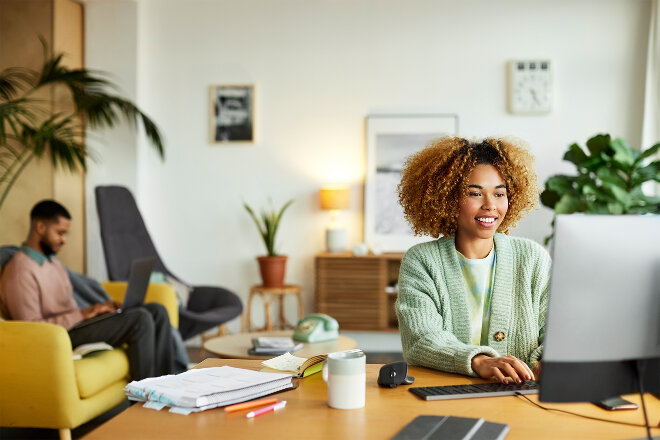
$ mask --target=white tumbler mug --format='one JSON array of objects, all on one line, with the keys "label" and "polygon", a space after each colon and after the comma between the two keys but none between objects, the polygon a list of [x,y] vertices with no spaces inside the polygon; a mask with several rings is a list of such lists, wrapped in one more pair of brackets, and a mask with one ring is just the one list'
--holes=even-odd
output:
[{"label": "white tumbler mug", "polygon": [[327,383],[328,397],[328,405],[333,408],[340,409],[355,409],[365,407],[366,379],[366,358],[364,353],[360,349],[340,352],[330,353],[325,361],[322,372],[324,381]]}]

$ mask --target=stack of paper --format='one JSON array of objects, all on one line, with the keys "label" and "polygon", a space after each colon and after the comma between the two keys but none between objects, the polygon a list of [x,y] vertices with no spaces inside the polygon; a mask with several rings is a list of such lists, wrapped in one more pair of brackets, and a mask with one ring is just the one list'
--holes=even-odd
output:
[{"label": "stack of paper", "polygon": [[295,343],[292,338],[286,337],[258,337],[252,339],[253,347],[248,350],[248,354],[265,356],[272,355],[280,355],[289,352],[293,352],[299,350],[303,347],[303,343]]},{"label": "stack of paper", "polygon": [[130,400],[145,402],[145,407],[160,409],[166,406],[171,407],[170,411],[185,414],[242,402],[270,394],[293,387],[291,374],[267,373],[225,366],[211,368],[195,369],[176,375],[170,375],[130,382],[125,388],[125,393]]}]

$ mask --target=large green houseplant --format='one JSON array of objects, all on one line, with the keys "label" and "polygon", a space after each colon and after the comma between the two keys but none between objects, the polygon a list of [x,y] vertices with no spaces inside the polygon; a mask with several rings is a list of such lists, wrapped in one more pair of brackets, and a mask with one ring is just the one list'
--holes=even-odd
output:
[{"label": "large green houseplant", "polygon": [[[123,117],[135,126],[140,121],[148,138],[162,158],[164,154],[161,136],[154,122],[131,102],[111,92],[116,86],[99,73],[85,69],[71,69],[62,65],[63,54],[49,55],[48,48],[44,45],[44,62],[39,71],[20,67],[7,68],[0,73],[0,209],[12,187],[28,164],[34,159],[40,160],[45,156],[49,157],[55,167],[65,167],[73,171],[86,168],[86,160],[90,153],[83,143],[86,125],[92,129],[115,126]],[[66,99],[71,103],[69,111],[54,111],[53,101],[55,93],[51,91],[49,99],[44,99],[45,93],[37,93],[50,87],[55,87],[66,91]]]},{"label": "large green houseplant", "polygon": [[279,255],[275,249],[275,238],[280,225],[281,218],[286,210],[293,202],[293,200],[289,200],[278,210],[274,208],[271,200],[269,210],[262,210],[259,215],[246,203],[242,204],[254,222],[257,228],[266,248],[267,255],[257,257],[259,264],[262,280],[262,284],[267,287],[280,287],[284,285],[284,281],[287,256]]},{"label": "large green houseplant", "polygon": [[576,143],[570,145],[563,159],[574,164],[577,170],[577,175],[553,175],[546,180],[544,190],[541,194],[541,204],[553,209],[555,214],[564,214],[577,212],[599,214],[627,214],[660,213],[660,197],[645,195],[642,191],[642,184],[649,181],[660,182],[660,160],[652,160],[660,149],[660,142],[642,151],[633,149],[623,140],[619,138],[614,139],[608,134],[599,134],[586,141],[586,151]]}]

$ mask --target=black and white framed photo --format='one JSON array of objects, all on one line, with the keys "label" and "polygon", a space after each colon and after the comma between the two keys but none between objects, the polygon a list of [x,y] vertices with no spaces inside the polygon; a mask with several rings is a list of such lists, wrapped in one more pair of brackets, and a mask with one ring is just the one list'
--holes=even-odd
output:
[{"label": "black and white framed photo", "polygon": [[250,143],[254,142],[254,106],[255,94],[254,85],[240,85],[212,85],[210,89],[211,100],[210,136],[213,143],[245,142]]},{"label": "black and white framed photo", "polygon": [[364,242],[385,252],[404,252],[414,244],[430,240],[430,237],[416,237],[405,219],[402,208],[398,201],[397,185],[400,183],[403,164],[408,157],[426,147],[430,140],[449,135],[456,135],[458,131],[458,116],[451,114],[422,114],[418,115],[371,115],[366,117],[366,166],[365,189]]}]

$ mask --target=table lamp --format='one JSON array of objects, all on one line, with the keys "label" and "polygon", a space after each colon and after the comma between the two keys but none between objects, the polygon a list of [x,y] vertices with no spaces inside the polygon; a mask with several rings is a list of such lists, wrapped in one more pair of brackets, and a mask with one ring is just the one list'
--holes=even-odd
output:
[{"label": "table lamp", "polygon": [[339,227],[338,219],[339,211],[349,208],[349,186],[328,186],[321,188],[320,195],[321,209],[326,210],[330,210],[330,223],[326,231],[326,248],[328,252],[335,253],[341,253],[347,251],[347,234],[346,229]]}]

